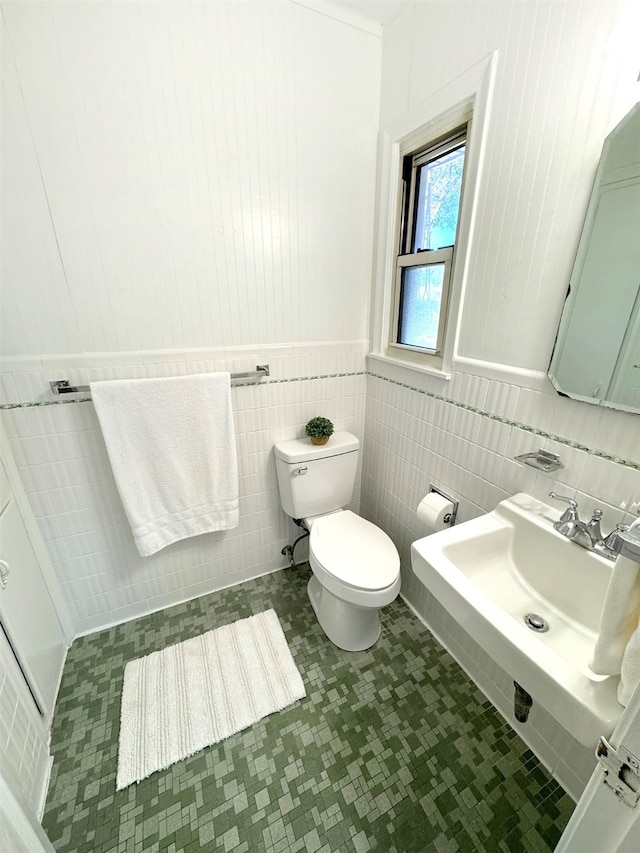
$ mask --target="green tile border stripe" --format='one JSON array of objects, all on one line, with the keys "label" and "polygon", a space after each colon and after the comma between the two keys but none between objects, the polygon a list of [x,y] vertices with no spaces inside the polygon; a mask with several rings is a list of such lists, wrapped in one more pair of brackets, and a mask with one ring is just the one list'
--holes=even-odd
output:
[{"label": "green tile border stripe", "polygon": [[10,410],[22,408],[33,408],[69,404],[78,403],[91,402],[91,397],[85,398],[65,399],[50,401],[46,401],[22,403],[14,403],[0,404],[0,410]]},{"label": "green tile border stripe", "polygon": [[486,411],[476,407],[468,405],[400,381],[389,378],[369,370],[368,375],[372,377],[395,385],[456,407],[479,415],[490,420],[496,421],[543,438],[551,439],[565,446],[585,452],[589,454],[634,470],[640,471],[640,463],[624,459],[605,452],[545,431]]},{"label": "green tile border stripe", "polygon": [[[356,377],[366,375],[456,407],[535,435],[555,441],[570,448],[579,450],[630,469],[640,471],[640,463],[625,459],[545,431],[452,399],[382,375],[372,371],[354,371],[350,372],[324,374],[277,379],[264,379],[256,381],[234,383],[231,388],[246,387],[262,387],[270,385],[338,378]],[[9,410],[21,408],[33,408],[49,406],[92,402],[90,397],[36,402],[0,404],[0,410]]]}]

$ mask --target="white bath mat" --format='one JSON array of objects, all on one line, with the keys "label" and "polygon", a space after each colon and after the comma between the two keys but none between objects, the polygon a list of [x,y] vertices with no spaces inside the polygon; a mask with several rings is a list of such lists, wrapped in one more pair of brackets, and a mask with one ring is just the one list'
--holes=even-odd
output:
[{"label": "white bath mat", "polygon": [[293,660],[275,611],[271,609],[262,613],[206,633],[130,662],[125,669],[122,699],[117,779],[117,791],[247,727],[268,715],[284,708],[306,695],[301,676]]}]

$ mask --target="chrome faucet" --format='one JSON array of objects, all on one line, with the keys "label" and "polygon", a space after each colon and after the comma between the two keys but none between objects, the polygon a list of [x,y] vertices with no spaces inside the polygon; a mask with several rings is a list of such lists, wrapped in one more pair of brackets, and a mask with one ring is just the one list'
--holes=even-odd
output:
[{"label": "chrome faucet", "polygon": [[569,505],[560,518],[553,526],[561,534],[573,542],[610,560],[615,561],[623,544],[620,533],[628,530],[628,525],[620,524],[605,538],[602,532],[600,522],[603,514],[601,509],[594,509],[592,517],[588,523],[581,521],[578,514],[578,503],[571,498],[563,496],[551,491],[548,496],[554,499],[567,502]]}]

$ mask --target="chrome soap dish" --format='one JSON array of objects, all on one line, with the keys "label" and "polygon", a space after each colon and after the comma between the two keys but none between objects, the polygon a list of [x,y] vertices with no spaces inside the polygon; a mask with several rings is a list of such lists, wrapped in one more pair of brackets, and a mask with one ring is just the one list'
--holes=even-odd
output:
[{"label": "chrome soap dish", "polygon": [[539,450],[515,456],[515,460],[541,471],[549,473],[564,467],[558,455],[549,451],[540,448]]}]

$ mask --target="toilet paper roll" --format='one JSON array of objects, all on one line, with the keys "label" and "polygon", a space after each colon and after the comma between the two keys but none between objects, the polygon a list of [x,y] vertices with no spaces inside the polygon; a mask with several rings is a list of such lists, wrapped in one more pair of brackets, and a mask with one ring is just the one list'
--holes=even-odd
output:
[{"label": "toilet paper roll", "polygon": [[434,531],[442,530],[450,525],[451,514],[454,510],[454,503],[435,492],[431,492],[424,497],[417,508],[417,518]]}]

